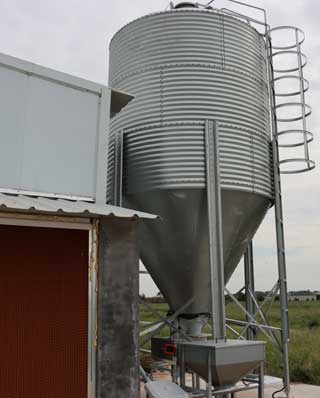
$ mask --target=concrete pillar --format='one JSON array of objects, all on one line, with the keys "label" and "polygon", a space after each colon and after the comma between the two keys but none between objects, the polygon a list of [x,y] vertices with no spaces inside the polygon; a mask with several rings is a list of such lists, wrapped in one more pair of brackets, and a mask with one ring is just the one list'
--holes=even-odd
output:
[{"label": "concrete pillar", "polygon": [[137,220],[116,219],[101,219],[99,230],[99,273],[98,282],[99,286],[98,295],[98,334],[96,382],[97,388],[97,398],[139,398],[138,324],[139,263],[139,254],[137,246]]}]

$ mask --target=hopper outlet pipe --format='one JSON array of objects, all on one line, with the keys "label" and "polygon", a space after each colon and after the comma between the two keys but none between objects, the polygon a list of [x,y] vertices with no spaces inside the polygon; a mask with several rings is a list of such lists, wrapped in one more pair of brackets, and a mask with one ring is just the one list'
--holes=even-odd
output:
[{"label": "hopper outlet pipe", "polygon": [[208,317],[203,315],[201,315],[196,317],[190,318],[184,318],[180,317],[178,321],[179,325],[179,327],[183,329],[184,333],[188,336],[192,338],[202,338],[203,336],[202,332],[203,328],[208,322]]}]

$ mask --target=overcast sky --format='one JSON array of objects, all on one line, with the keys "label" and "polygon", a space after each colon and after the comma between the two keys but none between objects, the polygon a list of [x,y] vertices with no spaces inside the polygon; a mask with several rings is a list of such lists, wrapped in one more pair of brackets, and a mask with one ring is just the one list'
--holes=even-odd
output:
[{"label": "overcast sky", "polygon": [[[162,10],[167,6],[169,0],[124,0],[120,1],[100,0],[0,0],[0,51],[7,54],[104,84],[107,84],[108,43],[115,32],[124,24],[135,18],[151,12]],[[305,76],[310,82],[311,87],[305,98],[313,109],[313,113],[308,120],[308,128],[315,134],[315,140],[311,145],[311,157],[317,162],[318,168],[310,173],[282,177],[286,240],[288,283],[289,289],[309,289],[320,290],[320,142],[319,138],[320,114],[320,0],[257,0],[250,2],[266,8],[271,26],[290,25],[301,27],[307,36],[302,50],[308,55],[308,64],[305,70]],[[276,279],[275,234],[272,209],[257,234],[254,241],[256,280],[256,289],[267,290],[271,288]],[[158,291],[148,277],[142,276],[142,291],[150,295]],[[242,285],[242,268],[240,264],[230,283],[230,287],[234,290]],[[225,6],[225,1],[216,0],[215,7]]]}]

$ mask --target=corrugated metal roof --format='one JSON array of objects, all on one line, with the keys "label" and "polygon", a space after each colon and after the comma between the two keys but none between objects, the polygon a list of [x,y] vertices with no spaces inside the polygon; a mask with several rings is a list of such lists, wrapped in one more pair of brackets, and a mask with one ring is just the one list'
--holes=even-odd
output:
[{"label": "corrugated metal roof", "polygon": [[124,208],[108,205],[99,204],[76,200],[74,201],[70,200],[49,198],[20,195],[15,195],[0,193],[0,211],[7,211],[40,212],[67,215],[75,215],[84,217],[97,216],[112,216],[124,218],[131,218],[135,217],[147,219],[155,219],[159,216]]}]

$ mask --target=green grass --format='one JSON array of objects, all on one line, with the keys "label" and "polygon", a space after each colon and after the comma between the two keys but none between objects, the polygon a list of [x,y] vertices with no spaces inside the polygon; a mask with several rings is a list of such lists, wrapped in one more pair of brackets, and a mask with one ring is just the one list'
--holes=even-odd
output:
[{"label": "green grass", "polygon": [[[289,356],[291,379],[294,382],[299,382],[320,385],[320,301],[315,302],[289,302],[290,336]],[[267,351],[266,372],[271,375],[281,377],[282,373],[282,367],[281,358],[278,350],[271,344],[267,341]],[[270,312],[269,319],[273,326],[280,326],[280,316],[279,303],[276,302]],[[235,304],[229,303],[226,308],[228,318],[244,319],[244,316]],[[155,321],[156,317],[142,306],[140,308],[140,319],[144,321]],[[167,304],[152,304],[152,306],[164,316],[167,314],[168,308]],[[160,336],[168,336],[170,330],[167,327],[160,332]],[[267,340],[263,334],[259,334],[258,339],[263,340]]]}]

